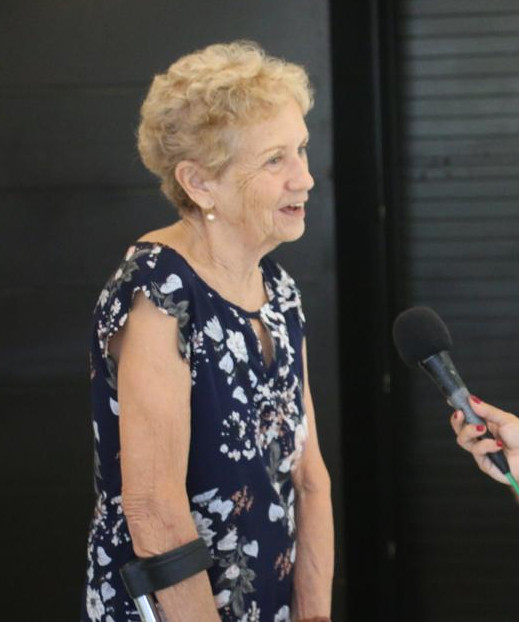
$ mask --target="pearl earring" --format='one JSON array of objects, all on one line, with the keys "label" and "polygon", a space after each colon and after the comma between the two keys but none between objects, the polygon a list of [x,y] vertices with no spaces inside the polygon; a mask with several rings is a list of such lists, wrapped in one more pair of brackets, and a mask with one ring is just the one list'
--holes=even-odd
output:
[{"label": "pearl earring", "polygon": [[212,207],[210,211],[209,209],[205,215],[205,216],[208,221],[213,222],[216,218],[216,217],[213,211],[213,209]]}]

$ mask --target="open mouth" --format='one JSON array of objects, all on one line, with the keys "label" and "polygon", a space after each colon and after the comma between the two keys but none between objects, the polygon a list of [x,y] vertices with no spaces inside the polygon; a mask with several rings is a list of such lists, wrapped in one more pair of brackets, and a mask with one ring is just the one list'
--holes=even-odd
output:
[{"label": "open mouth", "polygon": [[298,204],[288,205],[280,209],[280,211],[286,214],[291,215],[295,215],[300,214],[304,212],[304,204],[302,203],[296,203]]}]

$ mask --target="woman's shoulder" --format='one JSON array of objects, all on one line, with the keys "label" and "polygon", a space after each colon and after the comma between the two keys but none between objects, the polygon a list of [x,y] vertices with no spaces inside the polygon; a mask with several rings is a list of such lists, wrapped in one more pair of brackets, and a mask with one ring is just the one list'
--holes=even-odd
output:
[{"label": "woman's shoulder", "polygon": [[102,352],[106,354],[109,339],[125,324],[137,293],[141,292],[163,313],[177,318],[181,327],[187,327],[189,323],[189,315],[192,304],[192,282],[194,277],[183,259],[176,251],[157,242],[138,240],[129,247],[119,265],[101,291],[94,312],[95,324]]}]

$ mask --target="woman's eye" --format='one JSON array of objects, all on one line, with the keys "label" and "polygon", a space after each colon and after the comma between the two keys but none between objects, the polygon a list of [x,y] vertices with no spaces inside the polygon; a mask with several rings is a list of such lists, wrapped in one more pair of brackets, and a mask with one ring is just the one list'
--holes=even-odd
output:
[{"label": "woman's eye", "polygon": [[274,156],[267,161],[267,164],[272,165],[276,165],[280,163],[283,156],[277,155],[275,156]]},{"label": "woman's eye", "polygon": [[307,153],[307,145],[302,145],[298,150],[299,155],[306,155]]}]

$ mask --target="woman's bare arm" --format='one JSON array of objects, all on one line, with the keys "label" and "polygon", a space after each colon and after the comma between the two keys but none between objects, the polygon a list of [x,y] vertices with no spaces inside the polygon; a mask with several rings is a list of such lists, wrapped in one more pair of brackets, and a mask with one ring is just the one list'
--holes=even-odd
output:
[{"label": "woman's bare arm", "polygon": [[[152,556],[169,551],[195,539],[198,535],[191,514],[185,486],[190,437],[190,391],[191,381],[189,365],[181,358],[178,349],[177,320],[160,312],[144,295],[138,294],[124,330],[114,346],[118,360],[118,390],[120,410],[120,424],[123,510],[127,519],[135,554],[140,557]],[[158,592],[157,596],[169,622],[216,622],[220,620],[215,604],[206,572],[202,572],[176,585]]]},{"label": "woman's bare arm", "polygon": [[305,376],[305,388],[304,399],[308,423],[308,437],[301,461],[293,473],[293,479],[296,490],[297,553],[294,574],[294,619],[310,619],[318,616],[329,617],[331,610],[331,596],[334,562],[334,534],[330,488],[330,479],[319,448],[313,403],[308,381],[306,343],[303,349]]}]

